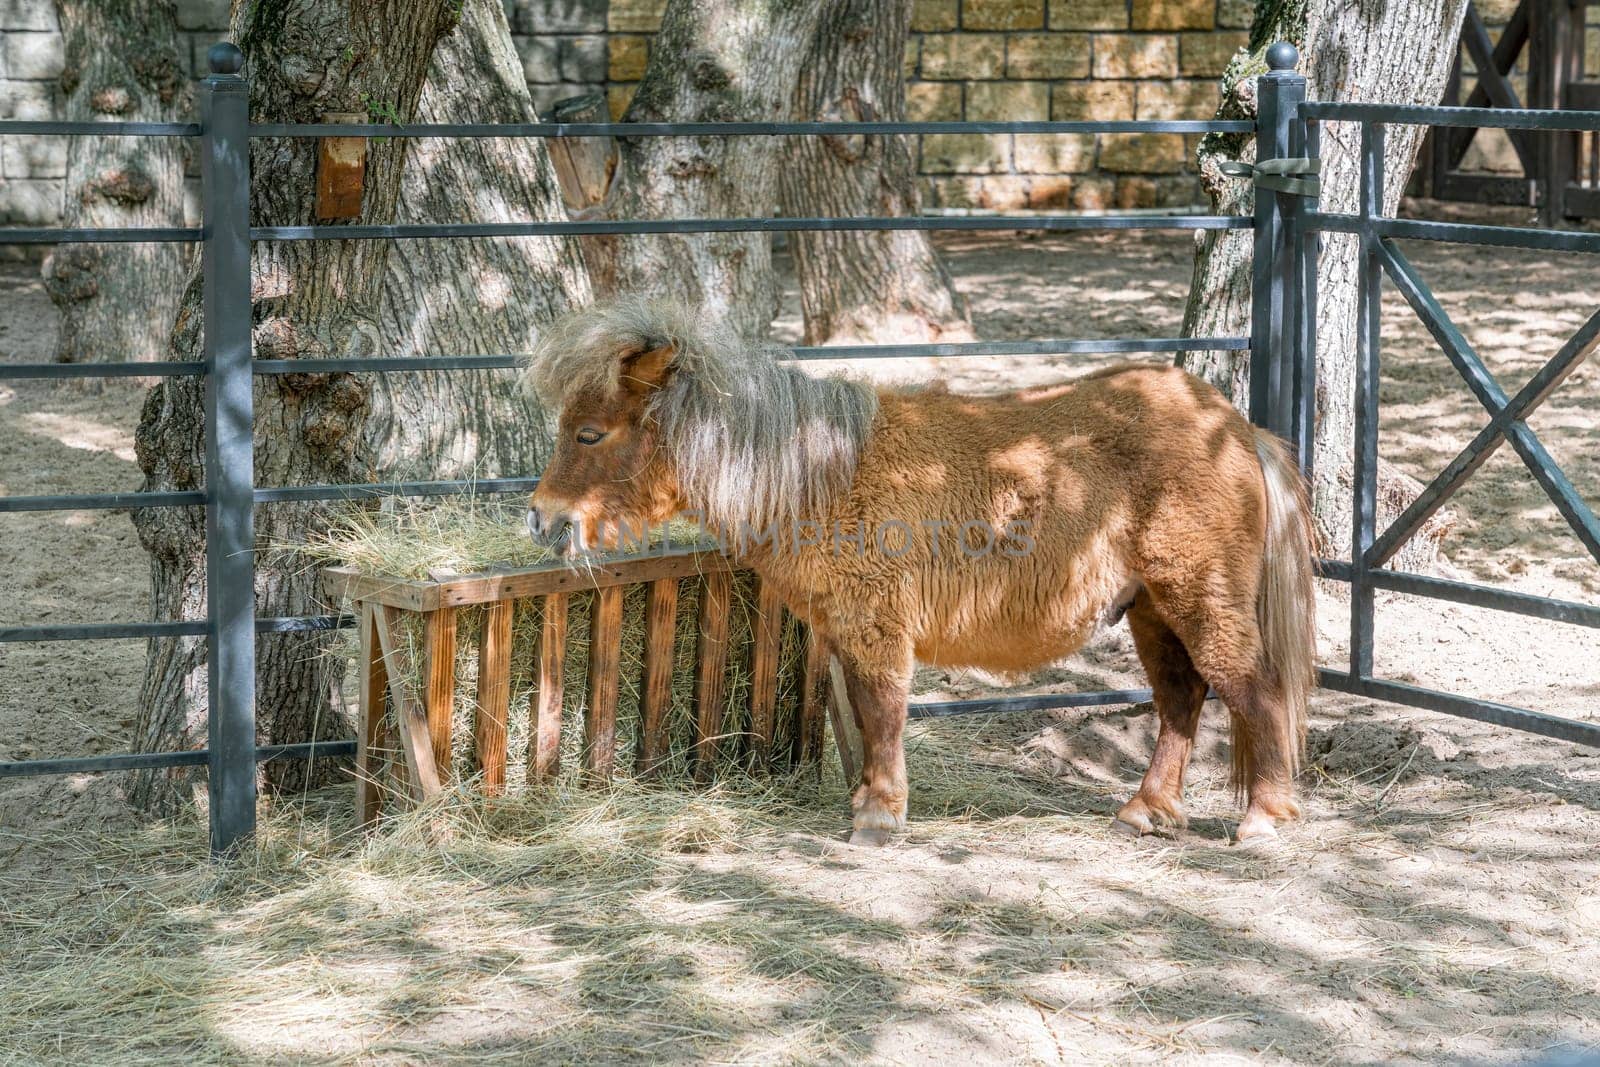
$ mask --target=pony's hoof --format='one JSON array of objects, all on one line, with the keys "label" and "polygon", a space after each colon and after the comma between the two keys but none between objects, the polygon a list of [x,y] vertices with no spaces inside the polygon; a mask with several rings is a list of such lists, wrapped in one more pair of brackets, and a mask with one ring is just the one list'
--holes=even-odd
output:
[{"label": "pony's hoof", "polygon": [[1235,834],[1235,846],[1257,849],[1271,848],[1279,839],[1276,821],[1270,816],[1258,813],[1248,815],[1241,822]]},{"label": "pony's hoof", "polygon": [[1162,829],[1175,831],[1187,828],[1187,819],[1181,810],[1167,810],[1159,806],[1148,803],[1143,797],[1137,795],[1121,807],[1114,818],[1113,827],[1114,831],[1136,837],[1153,834]]},{"label": "pony's hoof", "polygon": [[853,829],[848,841],[851,846],[881,848],[891,843],[892,837],[889,830],[875,827]]}]

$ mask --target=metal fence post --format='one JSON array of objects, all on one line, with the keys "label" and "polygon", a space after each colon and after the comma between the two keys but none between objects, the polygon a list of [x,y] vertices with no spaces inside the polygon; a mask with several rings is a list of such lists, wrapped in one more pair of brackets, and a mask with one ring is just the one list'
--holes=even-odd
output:
[{"label": "metal fence post", "polygon": [[[1298,334],[1296,314],[1301,277],[1292,245],[1292,215],[1300,210],[1299,196],[1265,189],[1256,185],[1249,412],[1252,421],[1286,438],[1294,437],[1292,410],[1294,391],[1293,350]],[[1268,73],[1258,79],[1257,162],[1291,157],[1304,147],[1304,125],[1297,108],[1305,99],[1306,80],[1293,70],[1300,57],[1293,45],[1280,41],[1267,49]]]},{"label": "metal fence post", "polygon": [[247,82],[240,75],[244,56],[232,43],[215,44],[208,53],[211,74],[200,83],[203,226],[202,254],[206,440],[206,565],[207,569],[210,841],[213,854],[225,854],[253,836],[256,822],[256,776],[253,483],[253,421],[249,212],[250,192]]},{"label": "metal fence post", "polygon": [[1361,127],[1359,300],[1355,379],[1351,575],[1352,599],[1351,607],[1350,674],[1357,679],[1370,678],[1374,671],[1375,596],[1370,577],[1369,557],[1376,535],[1379,397],[1381,362],[1381,302],[1383,270],[1378,253],[1379,236],[1374,232],[1375,221],[1383,216],[1386,126],[1366,121]]}]

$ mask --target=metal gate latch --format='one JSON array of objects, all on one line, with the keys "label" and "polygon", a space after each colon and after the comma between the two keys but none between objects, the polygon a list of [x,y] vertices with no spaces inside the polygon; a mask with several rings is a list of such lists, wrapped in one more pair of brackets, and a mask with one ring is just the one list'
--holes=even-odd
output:
[{"label": "metal gate latch", "polygon": [[[1253,178],[1256,187],[1301,196],[1317,197],[1320,193],[1320,158],[1287,157],[1263,160],[1254,164],[1229,160],[1219,161],[1218,168],[1225,175],[1240,178]],[[1293,177],[1296,175],[1311,175],[1311,177]]]}]

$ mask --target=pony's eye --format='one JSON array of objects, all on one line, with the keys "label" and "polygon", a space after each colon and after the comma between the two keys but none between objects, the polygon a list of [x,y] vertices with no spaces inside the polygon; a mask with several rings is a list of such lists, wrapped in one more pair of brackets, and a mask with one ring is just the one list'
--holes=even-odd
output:
[{"label": "pony's eye", "polygon": [[590,428],[584,428],[577,431],[576,438],[578,442],[585,445],[593,445],[598,443],[607,435],[606,432]]}]

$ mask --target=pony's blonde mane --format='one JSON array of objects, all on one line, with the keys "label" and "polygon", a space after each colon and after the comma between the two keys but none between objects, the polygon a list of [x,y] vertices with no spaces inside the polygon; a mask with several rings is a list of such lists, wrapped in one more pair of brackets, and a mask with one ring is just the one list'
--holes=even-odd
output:
[{"label": "pony's blonde mane", "polygon": [[575,390],[597,386],[611,393],[619,388],[622,357],[670,345],[676,350],[668,383],[651,397],[646,415],[658,424],[686,499],[704,510],[706,521],[723,529],[820,518],[824,507],[851,483],[878,406],[871,387],[841,378],[812,376],[780,360],[788,351],[776,344],[744,342],[720,324],[698,321],[691,311],[663,300],[619,299],[566,314],[543,330],[530,359],[529,381],[545,406],[558,412]]}]

